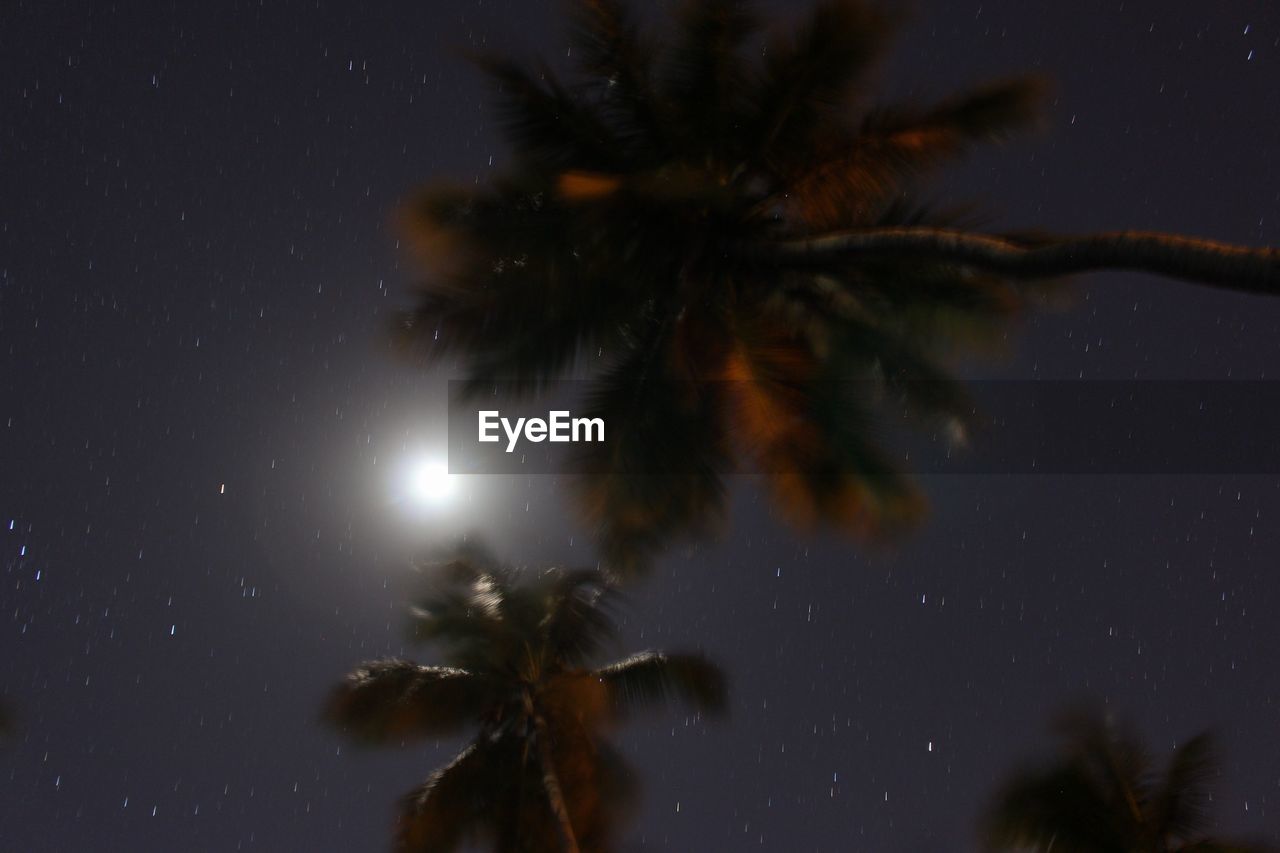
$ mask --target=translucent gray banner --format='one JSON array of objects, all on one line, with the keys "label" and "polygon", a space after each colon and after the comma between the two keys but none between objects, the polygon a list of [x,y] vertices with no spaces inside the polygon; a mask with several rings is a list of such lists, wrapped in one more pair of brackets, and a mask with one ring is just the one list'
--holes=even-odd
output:
[{"label": "translucent gray banner", "polygon": [[[956,403],[951,385],[857,382],[822,385],[816,398],[806,388],[723,382],[651,383],[628,394],[602,392],[594,381],[549,382],[532,397],[514,385],[494,384],[479,389],[451,381],[449,399],[449,468],[459,474],[561,474],[575,471],[640,475],[680,474],[711,465],[722,473],[764,473],[814,463],[813,447],[834,437],[835,458],[917,474],[1280,474],[1280,381],[976,381],[961,385],[966,400]],[[946,399],[959,417],[940,416],[905,401]],[[788,442],[805,452],[790,453]]]}]

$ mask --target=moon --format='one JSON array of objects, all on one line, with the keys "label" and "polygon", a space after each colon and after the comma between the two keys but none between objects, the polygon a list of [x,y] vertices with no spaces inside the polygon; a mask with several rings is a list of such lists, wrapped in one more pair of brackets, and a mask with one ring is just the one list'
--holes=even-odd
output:
[{"label": "moon", "polygon": [[408,474],[407,490],[409,498],[416,504],[426,507],[438,507],[448,503],[456,488],[455,477],[449,473],[447,464],[437,458],[413,462]]}]

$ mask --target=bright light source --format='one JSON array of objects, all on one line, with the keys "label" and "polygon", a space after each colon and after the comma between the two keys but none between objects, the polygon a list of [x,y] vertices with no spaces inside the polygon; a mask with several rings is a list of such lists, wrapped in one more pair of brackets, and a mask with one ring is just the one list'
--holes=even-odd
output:
[{"label": "bright light source", "polygon": [[449,474],[447,465],[438,461],[419,462],[412,470],[409,479],[409,492],[413,499],[421,504],[438,505],[444,503],[452,495],[455,485],[453,476]]}]

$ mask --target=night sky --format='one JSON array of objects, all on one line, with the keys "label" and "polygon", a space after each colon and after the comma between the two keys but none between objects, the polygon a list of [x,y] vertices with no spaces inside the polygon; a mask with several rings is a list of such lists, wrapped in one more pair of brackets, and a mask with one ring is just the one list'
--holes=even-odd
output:
[{"label": "night sky", "polygon": [[[407,464],[441,449],[446,372],[428,373],[392,358],[383,333],[414,280],[390,222],[398,201],[428,179],[484,182],[506,156],[488,108],[490,88],[460,57],[471,46],[564,56],[562,20],[538,2],[4,2],[0,18],[0,689],[20,724],[0,748],[0,851],[386,850],[395,800],[456,751],[459,741],[395,750],[355,750],[317,720],[325,692],[361,659],[400,654],[432,659],[402,642],[412,554],[467,533],[482,534],[514,562],[595,564],[589,536],[570,515],[555,476],[465,478],[448,504],[415,508],[401,494]],[[647,786],[626,850],[973,850],[976,819],[996,784],[1024,758],[1051,749],[1047,720],[1064,701],[1091,694],[1138,727],[1161,756],[1204,726],[1217,729],[1225,753],[1214,812],[1222,831],[1280,839],[1280,478],[1273,476],[929,477],[932,515],[914,537],[887,551],[832,536],[803,536],[780,524],[749,481],[740,482],[724,541],[672,550],[632,596],[619,650],[702,648],[732,677],[732,717],[721,724],[658,712],[618,734]],[[1047,73],[1056,84],[1046,131],[979,154],[935,188],[938,198],[977,198],[995,225],[1060,230],[1161,229],[1251,244],[1280,245],[1280,5],[1258,2],[921,0],[883,75],[883,96],[927,96],[1024,70]],[[1074,303],[1026,317],[1003,360],[970,365],[971,375],[1027,379],[1273,379],[1280,370],[1280,303],[1134,275],[1092,275],[1076,282]]]}]

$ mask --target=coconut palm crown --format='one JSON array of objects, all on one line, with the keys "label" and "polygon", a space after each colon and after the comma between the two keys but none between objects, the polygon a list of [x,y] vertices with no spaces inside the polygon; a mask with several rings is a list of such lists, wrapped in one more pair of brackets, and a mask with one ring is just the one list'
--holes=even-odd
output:
[{"label": "coconut palm crown", "polygon": [[455,850],[469,843],[485,843],[501,853],[612,850],[616,829],[638,788],[625,762],[605,738],[605,731],[636,709],[669,699],[681,699],[699,712],[719,713],[725,709],[726,691],[723,674],[701,656],[646,651],[602,667],[593,663],[615,634],[611,611],[617,595],[597,571],[548,570],[521,582],[520,573],[500,565],[477,549],[436,568],[439,583],[414,612],[414,636],[441,646],[446,666],[426,666],[399,659],[363,663],[333,692],[326,710],[327,719],[361,742],[384,744],[476,732],[468,747],[402,801],[395,845],[400,853]]},{"label": "coconut palm crown", "polygon": [[566,375],[595,377],[589,405],[611,428],[608,444],[584,452],[577,498],[598,530],[607,567],[625,575],[674,537],[707,532],[724,515],[724,472],[749,469],[766,475],[777,506],[793,521],[873,534],[897,530],[920,515],[921,497],[875,438],[874,417],[886,403],[958,425],[972,408],[944,365],[959,349],[1001,341],[1024,282],[1104,267],[1136,268],[1259,293],[1280,289],[1280,258],[1273,249],[1245,249],[1167,235],[1127,232],[1076,238],[970,232],[956,214],[930,209],[915,200],[919,179],[978,144],[1001,140],[1036,121],[1043,85],[1032,77],[995,83],[931,105],[873,106],[868,80],[895,30],[895,16],[858,0],[823,0],[792,30],[769,30],[743,1],[697,0],[681,4],[672,30],[655,39],[618,0],[577,0],[566,73],[489,56],[477,61],[496,82],[511,164],[486,186],[428,187],[406,208],[406,230],[429,271],[412,308],[399,318],[403,340],[435,359],[461,357],[471,389],[488,395],[496,385],[533,392]]},{"label": "coconut palm crown", "polygon": [[1057,726],[1063,742],[1060,759],[1042,766],[1025,769],[1010,779],[996,797],[982,826],[986,848],[995,851],[1055,851],[1065,853],[1264,853],[1275,848],[1249,842],[1214,839],[1209,836],[1210,783],[1216,775],[1216,759],[1212,736],[1204,731],[1177,747],[1164,769],[1158,769],[1139,738],[1093,708],[1079,708],[1062,716]]}]

